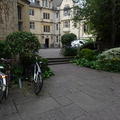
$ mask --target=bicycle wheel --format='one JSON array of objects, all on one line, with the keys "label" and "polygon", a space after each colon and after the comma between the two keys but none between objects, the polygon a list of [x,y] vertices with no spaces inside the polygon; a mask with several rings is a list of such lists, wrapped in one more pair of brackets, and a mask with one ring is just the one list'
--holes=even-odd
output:
[{"label": "bicycle wheel", "polygon": [[42,76],[43,75],[39,74],[37,80],[35,81],[33,81],[33,90],[36,95],[38,95],[40,92],[43,86],[43,81]]},{"label": "bicycle wheel", "polygon": [[5,91],[4,94],[4,98],[7,99],[9,91],[8,86],[7,86]]}]

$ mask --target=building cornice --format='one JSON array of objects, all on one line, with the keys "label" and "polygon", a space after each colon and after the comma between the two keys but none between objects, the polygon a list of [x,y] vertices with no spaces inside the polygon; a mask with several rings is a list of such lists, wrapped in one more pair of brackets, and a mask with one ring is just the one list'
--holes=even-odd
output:
[{"label": "building cornice", "polygon": [[29,4],[31,3],[27,0],[18,0],[24,2],[28,4]]}]

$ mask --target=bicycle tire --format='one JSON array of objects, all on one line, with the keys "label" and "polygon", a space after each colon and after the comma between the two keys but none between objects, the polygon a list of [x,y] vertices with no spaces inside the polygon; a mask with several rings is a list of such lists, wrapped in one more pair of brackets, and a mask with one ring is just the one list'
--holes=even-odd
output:
[{"label": "bicycle tire", "polygon": [[40,73],[38,76],[37,82],[33,81],[33,90],[36,95],[38,95],[40,92],[43,86],[43,82],[42,75]]},{"label": "bicycle tire", "polygon": [[6,88],[6,89],[4,93],[4,98],[7,99],[9,93],[9,89],[7,85]]}]

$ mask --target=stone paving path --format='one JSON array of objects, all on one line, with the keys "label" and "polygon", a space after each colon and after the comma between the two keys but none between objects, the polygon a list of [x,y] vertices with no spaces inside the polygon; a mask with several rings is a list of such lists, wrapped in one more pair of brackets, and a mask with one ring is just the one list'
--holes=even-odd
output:
[{"label": "stone paving path", "polygon": [[93,70],[91,69],[80,67],[70,64],[67,64],[63,65],[59,65],[51,66],[52,70],[55,72],[55,76],[54,76],[50,79],[44,81],[44,86],[42,91],[40,95],[38,96],[32,95],[29,91],[23,92],[19,90],[15,91],[16,90],[12,90],[8,100],[4,103],[5,104],[0,105],[0,120],[120,120],[120,74],[111,73]]},{"label": "stone paving path", "polygon": [[57,49],[51,49],[53,48],[49,49],[40,49],[39,52],[40,56],[44,57],[45,58],[62,58],[63,56],[61,54],[61,49],[55,48]]}]

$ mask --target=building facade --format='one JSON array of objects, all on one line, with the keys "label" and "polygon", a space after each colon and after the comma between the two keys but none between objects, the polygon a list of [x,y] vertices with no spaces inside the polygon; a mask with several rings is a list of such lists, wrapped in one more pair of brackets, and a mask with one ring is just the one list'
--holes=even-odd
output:
[{"label": "building facade", "polygon": [[45,48],[54,47],[59,47],[60,45],[60,20],[59,11],[56,9],[54,9],[54,5],[53,0],[30,0],[31,4],[30,5],[29,13],[30,17],[30,31],[36,35],[38,36],[36,37],[38,37],[41,44],[41,47]]},{"label": "building facade", "polygon": [[60,5],[60,15],[61,29],[62,27],[60,34],[61,32],[61,36],[66,33],[74,33],[77,37],[77,39],[85,39],[93,36],[91,34],[90,36],[87,32],[88,27],[85,23],[85,21],[80,21],[80,22],[75,24],[72,19],[73,19],[74,15],[74,12],[73,7],[79,4],[80,3],[76,3],[72,0],[62,0],[61,4]]},{"label": "building facade", "polygon": [[0,0],[0,40],[5,40],[6,36],[10,33],[17,31],[29,31],[29,16],[28,12],[29,8],[29,2],[26,0]]},{"label": "building facade", "polygon": [[80,23],[78,23],[74,24],[73,19],[72,21],[74,13],[73,8],[73,7],[78,4],[72,1],[74,0],[28,0],[31,2],[29,11],[30,19],[30,31],[36,35],[38,36],[40,42],[42,47],[44,48],[55,47],[61,47],[61,36],[65,34],[66,33],[72,33],[76,34],[77,38],[80,39],[91,37],[92,37],[91,35],[87,34],[87,26],[83,23],[85,23],[84,21],[80,21]]}]

